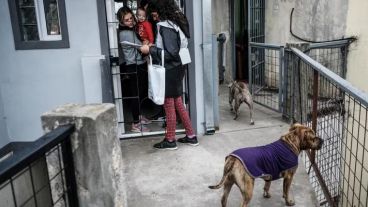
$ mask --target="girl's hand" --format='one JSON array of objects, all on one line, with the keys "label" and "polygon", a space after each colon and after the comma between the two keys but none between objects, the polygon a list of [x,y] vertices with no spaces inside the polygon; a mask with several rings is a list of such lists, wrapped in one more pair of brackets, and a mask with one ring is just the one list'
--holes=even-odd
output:
[{"label": "girl's hand", "polygon": [[140,47],[140,51],[144,54],[149,54],[149,48],[151,48],[147,45],[144,45]]},{"label": "girl's hand", "polygon": [[147,40],[144,40],[143,43],[143,45],[149,45],[151,43]]}]

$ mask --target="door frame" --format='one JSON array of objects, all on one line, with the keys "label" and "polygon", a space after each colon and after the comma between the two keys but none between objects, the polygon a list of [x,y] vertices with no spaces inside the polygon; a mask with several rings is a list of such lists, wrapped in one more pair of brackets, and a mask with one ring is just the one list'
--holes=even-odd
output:
[{"label": "door frame", "polygon": [[[115,0],[96,0],[97,4],[98,20],[100,36],[101,52],[105,59],[101,61],[102,94],[104,103],[111,103],[116,104],[115,102],[114,85],[112,67],[118,67],[118,60],[111,51],[109,36],[111,39],[111,35],[109,33],[109,21],[107,12],[112,9],[107,7],[108,6],[107,1],[110,5],[115,3]],[[186,100],[192,90],[191,89],[190,85],[192,77],[187,73],[183,83],[185,85],[184,90],[185,95],[183,100],[186,105],[189,106],[188,110],[192,116],[192,123],[194,128],[196,129],[196,116],[193,116],[193,111],[195,115],[196,108],[195,110],[196,104],[191,100]],[[126,134],[123,128],[117,119],[118,125],[118,134],[119,138],[129,138],[140,137],[165,134],[165,129],[151,132],[138,133]],[[181,6],[183,6],[183,11],[191,11],[187,9],[188,6],[186,0],[181,0]],[[120,108],[116,113],[123,113],[123,107],[116,106]],[[185,129],[177,129],[176,132],[179,133],[185,132]],[[141,1],[137,0],[137,4]],[[123,0],[122,2],[128,2]]]},{"label": "door frame", "polygon": [[[235,6],[236,0],[231,0],[230,2],[229,0],[230,6],[230,12],[231,18],[230,16],[231,33],[230,35],[233,41],[231,42],[232,60],[232,72],[231,76],[232,80],[235,80],[237,75],[237,61],[236,42],[235,21],[236,23]],[[244,3],[244,9],[246,13],[247,14],[243,17],[245,18],[244,24],[246,25],[243,25],[246,30],[244,36],[245,34],[246,38],[244,44],[244,50],[248,50],[245,53],[243,58],[248,61],[244,63],[244,67],[248,68],[248,62],[249,62],[248,57],[249,49],[248,51],[249,45],[249,39],[250,41],[249,34],[250,27],[249,18],[249,9],[250,5],[249,0],[245,0]],[[249,72],[249,70],[245,69],[244,71],[249,74],[246,76],[250,79]]]}]

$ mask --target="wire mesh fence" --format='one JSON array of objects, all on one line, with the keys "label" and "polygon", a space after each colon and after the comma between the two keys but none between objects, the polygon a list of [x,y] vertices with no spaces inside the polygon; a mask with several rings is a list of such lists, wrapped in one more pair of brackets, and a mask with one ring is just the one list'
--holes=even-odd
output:
[{"label": "wire mesh fence", "polygon": [[249,71],[250,77],[249,83],[254,102],[267,107],[276,111],[280,111],[281,97],[281,85],[282,67],[283,47],[263,44],[257,43],[251,43],[250,49],[251,51]]},{"label": "wire mesh fence", "polygon": [[293,70],[293,88],[292,92],[293,102],[295,107],[291,116],[297,121],[301,122],[313,128],[316,132],[324,141],[324,145],[321,150],[315,152],[307,152],[309,158],[304,161],[309,172],[310,180],[315,189],[318,200],[321,206],[341,206],[362,207],[368,205],[367,194],[368,196],[368,158],[364,158],[368,150],[368,144],[366,143],[368,104],[368,99],[367,95],[354,88],[350,83],[320,64],[297,49],[292,49],[293,54],[289,54],[290,58],[294,55],[292,62]]}]

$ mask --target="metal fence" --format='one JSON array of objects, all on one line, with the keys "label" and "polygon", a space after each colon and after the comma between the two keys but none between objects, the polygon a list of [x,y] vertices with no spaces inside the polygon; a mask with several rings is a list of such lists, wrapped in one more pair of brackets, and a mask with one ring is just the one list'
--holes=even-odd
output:
[{"label": "metal fence", "polygon": [[340,206],[363,207],[368,206],[368,160],[367,156],[368,150],[368,144],[366,141],[368,108],[368,96],[355,88],[348,82],[299,50],[293,48],[288,65],[292,67],[291,83],[293,91],[291,89],[292,105],[296,107],[291,110],[291,115],[295,120],[303,123],[313,128],[320,137],[324,139],[324,145],[321,150],[314,152],[307,152],[308,157],[305,161],[309,174],[311,182],[315,189],[319,202],[321,206]]},{"label": "metal fence", "polygon": [[62,126],[43,136],[34,142],[21,142],[11,143],[0,150],[0,206],[18,207],[25,206],[33,206],[37,207],[44,206],[78,206],[78,202],[71,145],[70,140],[70,136],[74,131],[74,125]]},{"label": "metal fence", "polygon": [[351,40],[347,39],[348,40],[344,40],[322,43],[314,43],[309,45],[307,50],[304,53],[338,75],[343,78],[346,78],[347,66],[347,61],[348,48],[350,44]]},{"label": "metal fence", "polygon": [[249,73],[249,87],[252,94],[254,102],[274,110],[277,111],[281,111],[282,85],[282,79],[283,71],[282,73],[283,63],[284,47],[280,46],[261,43],[250,43],[250,50]]}]

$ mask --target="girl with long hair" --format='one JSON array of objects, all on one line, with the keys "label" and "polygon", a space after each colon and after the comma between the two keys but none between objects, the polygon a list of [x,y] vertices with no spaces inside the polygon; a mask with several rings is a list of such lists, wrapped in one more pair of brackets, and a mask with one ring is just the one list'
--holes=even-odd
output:
[{"label": "girl with long hair", "polygon": [[[177,149],[175,134],[176,124],[176,111],[177,111],[186,131],[186,136],[177,140],[179,142],[188,144],[194,146],[198,145],[198,141],[194,131],[187,111],[184,106],[182,99],[183,91],[183,86],[182,82],[185,74],[185,69],[183,66],[181,57],[179,53],[181,49],[182,39],[190,38],[189,29],[189,24],[184,14],[180,10],[174,0],[153,0],[149,2],[147,10],[152,12],[152,8],[156,8],[159,21],[157,25],[157,30],[156,45],[143,45],[140,49],[143,54],[150,54],[154,62],[158,63],[161,62],[161,51],[164,51],[165,75],[165,97],[164,106],[166,117],[167,126],[164,140],[154,145],[154,148],[161,149]],[[183,38],[181,34],[186,35]]]},{"label": "girl with long hair", "polygon": [[[120,69],[122,86],[122,91],[123,95],[126,99],[126,103],[130,106],[133,118],[133,122],[131,128],[131,132],[147,132],[151,131],[144,125],[151,122],[143,116],[140,115],[140,101],[147,97],[148,86],[148,82],[147,67],[145,61],[140,53],[136,48],[128,46],[122,46],[121,49],[124,62],[120,65]],[[120,24],[119,27],[119,40],[138,44],[142,44],[136,32],[136,20],[133,13],[131,9],[125,6],[118,10],[117,15]]]}]

